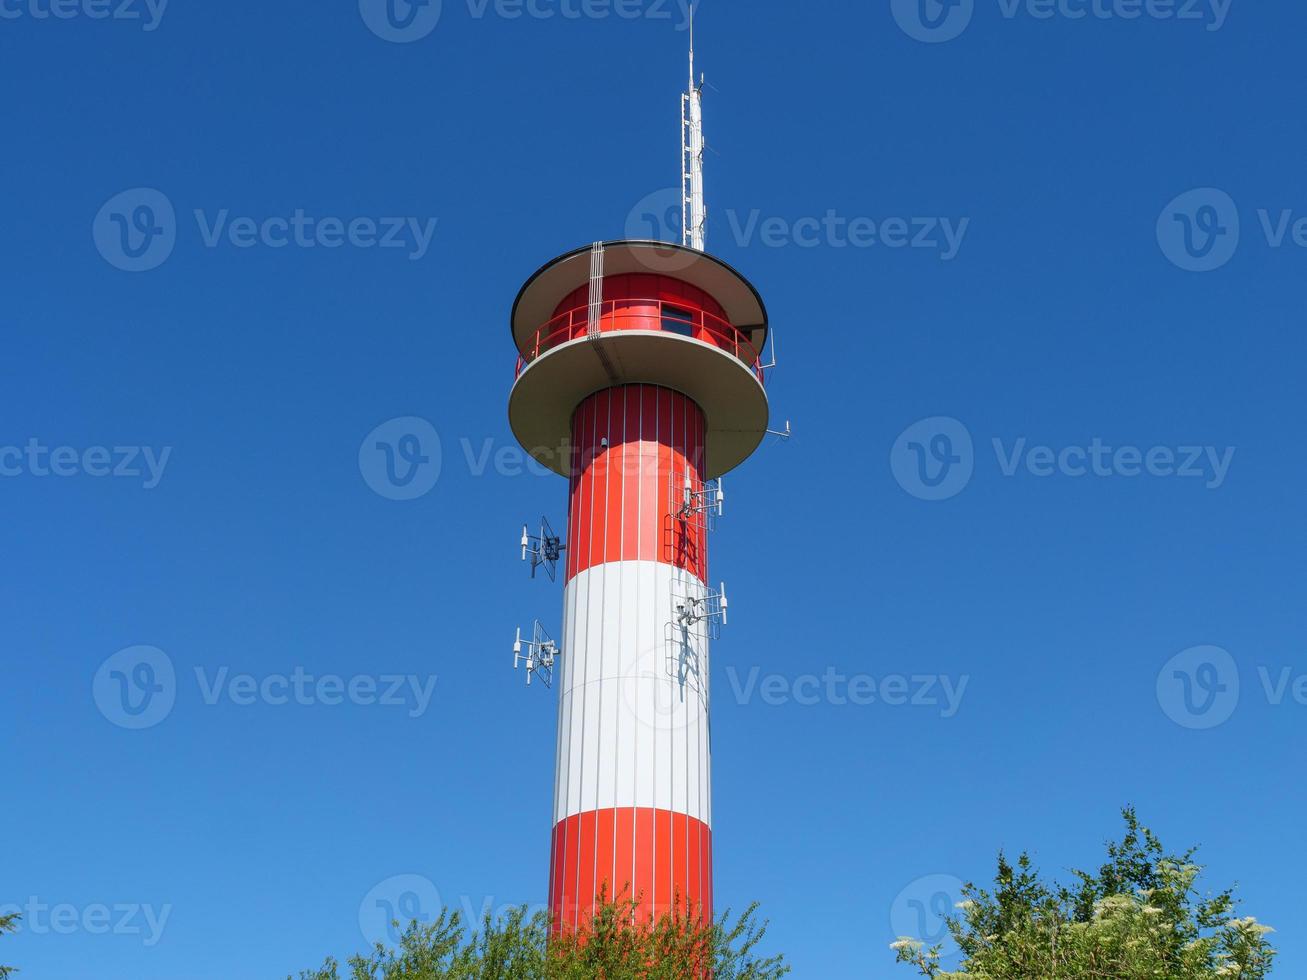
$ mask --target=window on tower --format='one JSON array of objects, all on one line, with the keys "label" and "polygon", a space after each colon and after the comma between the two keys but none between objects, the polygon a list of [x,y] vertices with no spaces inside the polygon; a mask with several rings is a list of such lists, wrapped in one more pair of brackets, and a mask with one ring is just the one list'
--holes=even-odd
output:
[{"label": "window on tower", "polygon": [[693,337],[695,332],[695,312],[672,306],[664,305],[662,309],[662,316],[661,327],[663,331],[671,332],[688,337]]}]

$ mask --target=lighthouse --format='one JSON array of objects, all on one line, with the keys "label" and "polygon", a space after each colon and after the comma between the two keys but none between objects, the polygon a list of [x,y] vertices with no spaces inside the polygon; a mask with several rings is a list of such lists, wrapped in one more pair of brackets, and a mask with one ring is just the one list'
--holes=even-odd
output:
[{"label": "lighthouse", "polygon": [[682,97],[683,243],[630,240],[597,242],[550,260],[527,280],[512,306],[511,327],[518,360],[509,402],[509,424],[530,455],[569,481],[565,538],[543,523],[537,536],[523,529],[522,555],[560,575],[563,583],[562,627],[552,636],[539,625],[515,644],[516,662],[558,694],[557,742],[547,898],[556,930],[583,928],[600,898],[637,900],[642,917],[692,909],[711,921],[713,904],[711,645],[730,616],[726,588],[710,575],[708,547],[711,528],[726,506],[725,476],[748,458],[768,432],[769,412],[761,354],[768,340],[768,316],[760,293],[742,274],[706,251],[701,86],[694,76],[692,39],[690,88]]}]

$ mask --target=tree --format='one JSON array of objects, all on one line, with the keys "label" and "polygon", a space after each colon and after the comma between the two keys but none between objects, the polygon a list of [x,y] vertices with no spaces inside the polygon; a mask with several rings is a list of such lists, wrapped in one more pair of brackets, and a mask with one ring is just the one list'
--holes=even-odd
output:
[{"label": "tree", "polygon": [[1250,917],[1238,919],[1233,889],[1203,898],[1195,887],[1203,869],[1193,861],[1197,848],[1178,855],[1168,854],[1156,836],[1140,823],[1133,808],[1122,811],[1127,829],[1122,841],[1108,844],[1107,860],[1096,873],[1076,871],[1071,885],[1046,883],[1024,853],[1013,867],[1001,853],[993,893],[968,884],[957,915],[947,925],[962,954],[961,968],[951,973],[940,966],[941,950],[906,937],[893,944],[898,962],[909,963],[931,980],[1025,980],[1029,978],[1141,980],[1259,980],[1270,973],[1275,952],[1265,938],[1273,930]]},{"label": "tree", "polygon": [[[17,930],[17,926],[21,916],[17,914],[9,914],[7,915],[0,915],[0,937],[9,932],[13,932]],[[13,974],[18,972],[16,968],[12,967],[0,966],[0,980],[9,977]]]},{"label": "tree", "polygon": [[[592,921],[580,931],[552,934],[547,913],[529,914],[524,906],[496,919],[487,914],[480,931],[469,936],[460,913],[445,911],[431,924],[410,923],[395,950],[378,944],[368,956],[357,955],[348,962],[349,980],[466,980],[492,977],[501,980],[665,980],[712,976],[716,980],[777,980],[791,971],[780,955],[762,959],[755,951],[766,934],[767,924],[756,921],[756,904],[731,924],[729,911],[717,923],[705,923],[687,911],[673,911],[651,923],[637,916],[635,901],[601,902]],[[339,963],[329,959],[320,970],[302,973],[300,980],[341,980]]]}]

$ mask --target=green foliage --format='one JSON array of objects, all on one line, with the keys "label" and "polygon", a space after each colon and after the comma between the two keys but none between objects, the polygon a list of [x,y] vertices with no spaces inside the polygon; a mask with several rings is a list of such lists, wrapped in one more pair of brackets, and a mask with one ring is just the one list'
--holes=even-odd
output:
[{"label": "green foliage", "polygon": [[1125,838],[1108,846],[1107,860],[1096,873],[1076,871],[1072,885],[1047,884],[1024,853],[1013,867],[1001,853],[993,893],[969,884],[949,928],[963,956],[959,971],[949,972],[940,967],[940,947],[928,948],[907,936],[893,944],[899,962],[910,963],[931,980],[1029,980],[1036,977],[1066,980],[1259,980],[1269,974],[1275,953],[1265,938],[1272,930],[1251,918],[1235,918],[1236,903],[1232,889],[1203,898],[1194,887],[1203,869],[1193,862],[1196,848],[1177,856],[1167,853],[1155,835],[1140,823],[1133,809],[1125,809]]},{"label": "green foliage", "polygon": [[[410,923],[395,950],[378,944],[369,956],[355,956],[348,962],[348,980],[590,980],[680,980],[711,975],[716,980],[777,980],[791,971],[781,956],[761,958],[756,952],[768,925],[756,921],[756,904],[731,924],[729,911],[715,924],[702,923],[695,917],[675,911],[650,924],[636,915],[636,902],[602,902],[590,926],[578,932],[551,936],[548,916],[542,912],[529,917],[524,906],[499,918],[485,917],[480,931],[469,936],[459,913],[444,911],[433,924]],[[330,959],[320,970],[302,973],[300,980],[341,980],[340,964]]]},{"label": "green foliage", "polygon": [[[6,933],[16,931],[18,923],[21,917],[18,914],[0,915],[0,937]],[[18,972],[16,968],[3,966],[0,966],[0,980],[9,977],[13,974]]]}]

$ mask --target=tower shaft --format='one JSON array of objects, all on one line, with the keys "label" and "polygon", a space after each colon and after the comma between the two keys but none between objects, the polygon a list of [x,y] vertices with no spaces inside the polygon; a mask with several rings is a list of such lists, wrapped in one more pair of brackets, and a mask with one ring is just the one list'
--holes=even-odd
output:
[{"label": "tower shaft", "polygon": [[706,252],[656,241],[598,242],[560,256],[539,269],[517,294],[510,321],[518,358],[508,414],[515,436],[537,461],[570,480],[563,616],[552,676],[559,700],[548,900],[557,930],[584,930],[600,896],[636,901],[642,919],[690,909],[710,920],[714,903],[709,671],[710,641],[727,619],[726,589],[708,587],[707,532],[722,503],[720,479],[751,456],[767,432],[769,409],[758,351],[767,345],[768,313],[757,290],[737,271]]},{"label": "tower shaft", "polygon": [[558,929],[583,925],[600,895],[638,900],[641,913],[653,917],[687,904],[712,917],[711,760],[707,631],[677,623],[677,605],[707,595],[706,531],[701,524],[678,516],[685,485],[702,486],[707,434],[704,412],[688,395],[654,384],[623,384],[588,396],[575,410],[563,630],[555,794],[549,898]]}]

